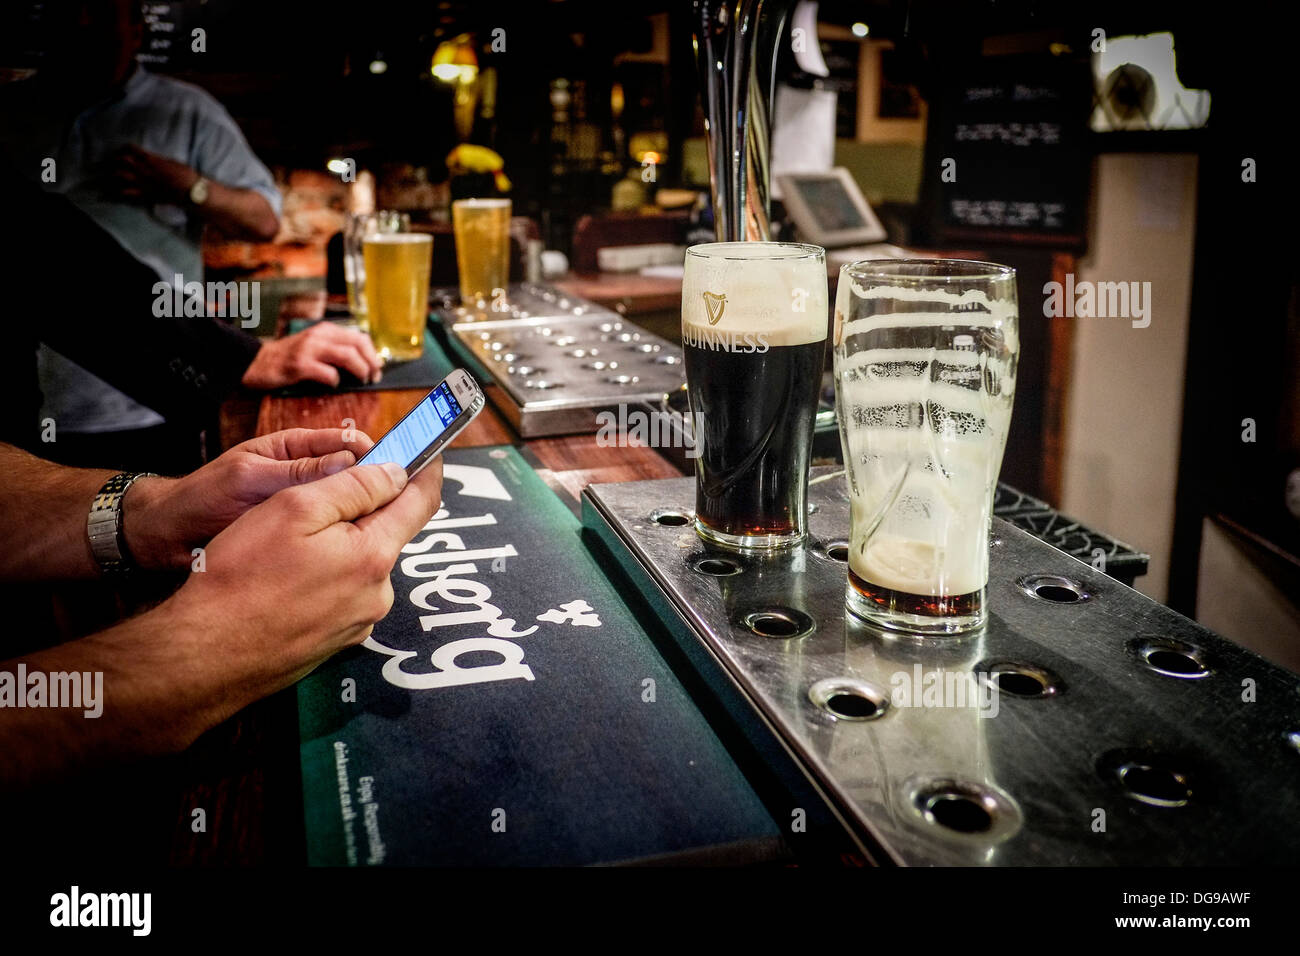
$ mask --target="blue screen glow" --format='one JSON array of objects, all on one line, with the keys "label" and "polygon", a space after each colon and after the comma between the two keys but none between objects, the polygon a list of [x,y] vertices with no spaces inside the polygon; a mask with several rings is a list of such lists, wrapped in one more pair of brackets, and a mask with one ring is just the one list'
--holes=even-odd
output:
[{"label": "blue screen glow", "polygon": [[444,381],[375,446],[365,455],[360,463],[369,464],[379,464],[392,461],[406,469],[463,411]]}]

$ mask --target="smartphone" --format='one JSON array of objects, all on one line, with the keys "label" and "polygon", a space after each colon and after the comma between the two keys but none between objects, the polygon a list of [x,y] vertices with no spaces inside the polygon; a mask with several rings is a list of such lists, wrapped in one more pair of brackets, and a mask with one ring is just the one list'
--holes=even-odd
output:
[{"label": "smartphone", "polygon": [[485,406],[485,394],[465,369],[456,369],[422,399],[419,404],[381,438],[356,464],[361,465],[395,462],[404,468],[409,478],[419,473]]}]

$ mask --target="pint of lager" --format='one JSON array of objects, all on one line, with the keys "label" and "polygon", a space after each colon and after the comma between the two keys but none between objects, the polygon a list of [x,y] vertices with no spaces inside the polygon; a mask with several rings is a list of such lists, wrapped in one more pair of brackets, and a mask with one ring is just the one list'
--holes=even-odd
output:
[{"label": "pint of lager", "polygon": [[462,305],[483,310],[492,310],[494,306],[503,303],[509,275],[509,227],[512,206],[510,199],[464,199],[453,201],[452,208]]},{"label": "pint of lager", "polygon": [[682,332],[689,400],[697,428],[695,528],[704,539],[727,547],[764,549],[800,544],[806,533],[808,472],[828,326],[827,278],[823,248],[791,243],[737,242],[696,245],[687,250],[683,285]]},{"label": "pint of lager", "polygon": [[365,292],[365,282],[364,241],[366,236],[378,233],[409,232],[409,214],[386,210],[375,213],[352,213],[346,217],[343,230],[343,263],[349,311],[363,330],[369,330]]},{"label": "pint of lager", "polygon": [[958,260],[863,261],[843,267],[838,283],[833,333],[837,409],[851,502],[848,610],[879,627],[917,633],[957,633],[984,624],[992,503],[1010,422],[1019,349],[1015,271],[1004,266]]},{"label": "pint of lager", "polygon": [[419,357],[423,352],[424,330],[429,310],[428,301],[432,254],[432,235],[419,233],[377,233],[364,238],[365,292],[370,332],[377,351],[386,359],[403,360]]}]

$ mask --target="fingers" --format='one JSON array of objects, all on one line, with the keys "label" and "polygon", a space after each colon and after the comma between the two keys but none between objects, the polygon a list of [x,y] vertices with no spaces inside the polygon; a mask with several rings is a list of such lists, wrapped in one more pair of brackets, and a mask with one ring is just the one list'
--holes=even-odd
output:
[{"label": "fingers", "polygon": [[282,489],[319,480],[339,472],[353,465],[374,444],[365,433],[352,429],[290,429],[253,439],[239,446],[241,450],[265,460],[259,462],[246,480],[247,487],[240,489],[261,501]]},{"label": "fingers", "polygon": [[375,375],[377,381],[384,363],[382,358],[376,350],[369,334],[360,330],[355,330],[340,329],[340,331],[350,331],[355,332],[356,346]]},{"label": "fingers", "polygon": [[298,363],[299,374],[298,381],[316,381],[332,387],[337,387],[340,380],[339,372],[335,367],[324,362],[315,359],[305,358]]},{"label": "fingers", "polygon": [[311,534],[341,522],[352,521],[373,512],[398,497],[407,482],[404,470],[395,463],[351,467],[311,482],[287,490],[270,502],[281,502]]},{"label": "fingers", "polygon": [[261,480],[267,486],[260,490],[265,498],[283,488],[309,483],[337,473],[355,464],[357,457],[350,450],[341,450],[330,454],[316,457],[305,457],[284,461],[268,461]]},{"label": "fingers", "polygon": [[350,450],[360,456],[369,450],[374,443],[365,432],[355,429],[317,429],[297,428],[283,430],[249,440],[237,447],[265,457],[285,461],[294,459],[321,456],[342,450]]},{"label": "fingers", "polygon": [[353,343],[343,344],[327,343],[316,352],[315,358],[346,370],[363,382],[368,382],[375,373],[360,351]]},{"label": "fingers", "polygon": [[376,537],[378,546],[391,549],[394,554],[414,537],[440,506],[443,471],[442,461],[440,456],[410,480],[404,492],[388,505],[355,522],[367,535]]},{"label": "fingers", "polygon": [[320,322],[306,332],[313,337],[304,341],[314,341],[322,348],[314,357],[342,365],[363,381],[379,381],[383,363],[368,334],[357,329],[347,328],[328,322]]}]

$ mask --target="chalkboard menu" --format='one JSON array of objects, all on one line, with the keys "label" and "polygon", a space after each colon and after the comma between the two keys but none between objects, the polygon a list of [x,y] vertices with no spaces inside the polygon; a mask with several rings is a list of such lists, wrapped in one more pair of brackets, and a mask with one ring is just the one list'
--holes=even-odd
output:
[{"label": "chalkboard menu", "polygon": [[190,23],[192,19],[189,3],[172,0],[149,1],[142,4],[144,23],[144,35],[137,59],[141,62],[160,69],[181,67],[187,60],[191,48]]},{"label": "chalkboard menu", "polygon": [[1082,249],[1086,229],[1089,165],[1086,137],[1091,90],[1087,65],[1064,57],[1035,55],[979,58],[944,71],[950,76],[931,111],[926,150],[925,199],[934,240],[942,242],[995,242]]},{"label": "chalkboard menu", "polygon": [[[137,59],[159,72],[195,70],[205,67],[212,58],[194,52],[192,31],[197,27],[205,28],[222,18],[233,4],[233,0],[143,0],[140,5],[144,23],[142,40]],[[67,20],[75,11],[59,0],[26,0],[26,2],[0,5],[0,50],[5,58],[5,66],[40,67],[47,53],[67,28]],[[108,16],[111,8],[105,7],[97,12],[102,16]]]}]

